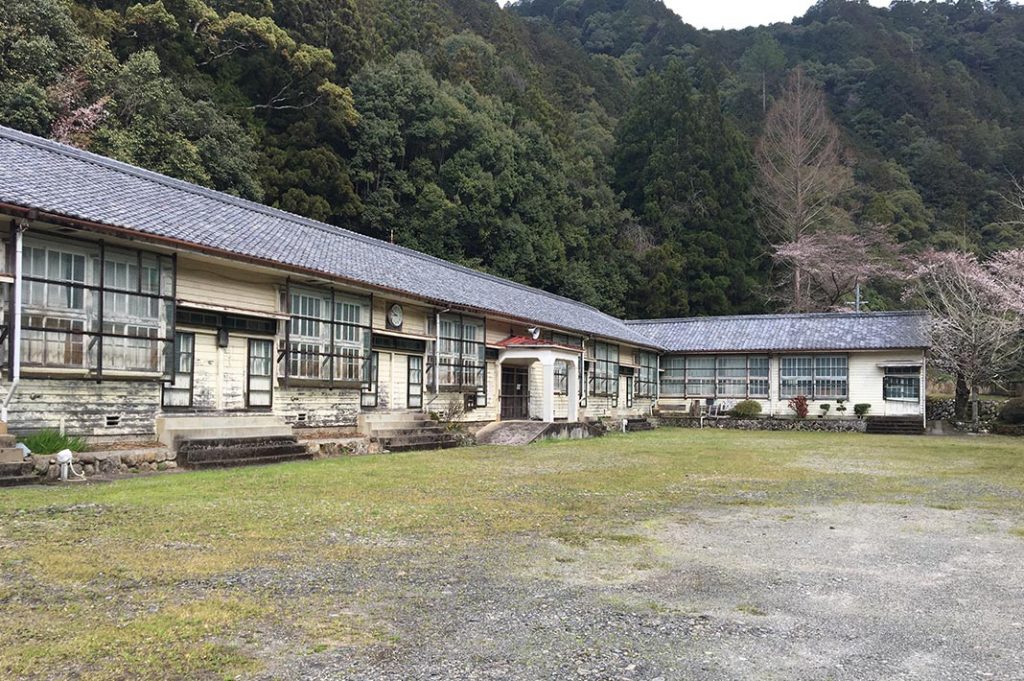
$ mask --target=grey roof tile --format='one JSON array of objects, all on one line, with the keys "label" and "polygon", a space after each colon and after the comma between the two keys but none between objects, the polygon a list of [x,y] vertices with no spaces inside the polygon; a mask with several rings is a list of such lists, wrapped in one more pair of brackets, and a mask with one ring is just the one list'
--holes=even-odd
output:
[{"label": "grey roof tile", "polygon": [[815,351],[925,348],[929,346],[929,318],[927,313],[918,311],[895,312],[834,313],[759,315],[653,320],[631,320],[626,323],[669,352]]},{"label": "grey roof tile", "polygon": [[212,248],[288,267],[306,269],[347,280],[405,292],[437,301],[650,347],[652,342],[622,321],[585,304],[473,270],[407,249],[222,193],[209,190],[113,160],[0,126],[0,202],[133,230],[148,236],[176,239],[198,247]]}]

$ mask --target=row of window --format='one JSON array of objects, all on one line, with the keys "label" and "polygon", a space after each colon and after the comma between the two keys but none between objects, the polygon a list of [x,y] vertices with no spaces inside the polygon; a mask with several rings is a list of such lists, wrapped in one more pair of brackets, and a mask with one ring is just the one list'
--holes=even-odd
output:
[{"label": "row of window", "polygon": [[664,370],[661,381],[661,395],[671,397],[726,398],[745,398],[766,399],[769,395],[769,359],[767,355],[701,355],[697,356],[672,356],[663,358],[662,363]]},{"label": "row of window", "polygon": [[[119,370],[172,373],[193,350],[179,348],[172,363],[174,306],[174,260],[167,256],[83,242],[67,243],[32,237],[24,245],[23,328],[23,364],[102,372],[103,367]],[[258,348],[259,365],[281,361],[285,378],[372,383],[370,299],[325,289],[288,288],[281,301],[291,315],[281,356],[275,359],[272,344]],[[769,398],[769,359],[766,354],[670,356],[661,360],[660,393],[667,397]],[[457,314],[445,314],[431,321],[430,333],[438,338],[428,344],[426,381],[441,387],[486,388],[486,349],[484,320]],[[845,355],[782,355],[779,364],[779,398],[786,399],[800,395],[817,400],[849,397],[848,359]],[[587,381],[589,395],[617,397],[621,370],[619,345],[596,342],[587,345],[587,362],[580,366],[580,383]],[[887,368],[883,383],[885,400],[917,400],[920,396],[920,369],[916,366]],[[660,363],[656,354],[640,351],[635,356],[636,371],[629,378],[629,399],[657,395]],[[548,331],[546,339],[570,347],[583,347],[582,337]],[[555,368],[555,390],[568,391],[568,363],[558,362]]]}]

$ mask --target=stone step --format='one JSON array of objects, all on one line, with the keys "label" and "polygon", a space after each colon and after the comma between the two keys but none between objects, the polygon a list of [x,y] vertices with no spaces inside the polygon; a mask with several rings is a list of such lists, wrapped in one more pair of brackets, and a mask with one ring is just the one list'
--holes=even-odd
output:
[{"label": "stone step", "polygon": [[921,435],[925,434],[925,428],[919,416],[878,416],[870,417],[865,418],[866,424],[866,433],[873,434],[914,435]]},{"label": "stone step", "polygon": [[437,435],[431,434],[426,435],[410,435],[380,440],[385,447],[390,449],[394,446],[401,445],[425,445],[440,442],[457,442],[458,440],[454,435],[448,434],[441,434]]},{"label": "stone step", "polygon": [[0,487],[10,487],[27,485],[40,484],[42,480],[42,478],[33,474],[34,475],[10,476],[0,476]]},{"label": "stone step", "polygon": [[0,477],[13,477],[25,475],[34,475],[34,464],[31,460],[27,462],[9,463],[0,463]]},{"label": "stone step", "polygon": [[300,455],[308,453],[308,449],[305,445],[295,444],[283,444],[258,447],[244,447],[240,446],[212,448],[190,451],[185,454],[183,463],[189,467],[219,461],[229,461],[246,459],[255,462],[290,455]]},{"label": "stone step", "polygon": [[7,448],[14,448],[17,441],[16,436],[9,434],[0,434],[0,449]]},{"label": "stone step", "polygon": [[417,451],[436,450],[454,448],[458,446],[458,440],[444,440],[421,444],[402,444],[390,445],[386,448],[392,452]]},{"label": "stone step", "polygon": [[309,460],[313,458],[312,454],[307,451],[300,454],[285,454],[274,456],[251,458],[223,459],[211,461],[205,461],[188,464],[190,468],[198,469],[236,467],[254,465],[262,465],[292,461]]},{"label": "stone step", "polygon": [[196,438],[182,441],[179,446],[179,452],[184,453],[213,448],[234,447],[259,447],[265,445],[296,444],[297,438],[293,434],[284,436],[265,436],[218,438]]},{"label": "stone step", "polygon": [[443,434],[447,432],[440,424],[433,424],[429,426],[377,429],[373,430],[373,438],[382,439],[424,434]]}]

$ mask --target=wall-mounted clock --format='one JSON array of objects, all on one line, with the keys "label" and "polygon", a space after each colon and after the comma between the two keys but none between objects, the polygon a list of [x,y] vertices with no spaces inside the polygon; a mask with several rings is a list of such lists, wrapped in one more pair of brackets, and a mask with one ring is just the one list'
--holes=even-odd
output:
[{"label": "wall-mounted clock", "polygon": [[391,305],[387,313],[387,319],[386,319],[388,328],[397,329],[401,329],[404,319],[404,312],[402,306],[396,303]]}]

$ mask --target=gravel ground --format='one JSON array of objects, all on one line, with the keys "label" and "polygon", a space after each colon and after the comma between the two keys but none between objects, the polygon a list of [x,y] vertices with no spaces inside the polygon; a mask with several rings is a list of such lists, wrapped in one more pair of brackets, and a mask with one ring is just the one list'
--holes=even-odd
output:
[{"label": "gravel ground", "polygon": [[341,565],[322,565],[311,574],[244,572],[224,583],[194,584],[194,588],[258,588],[300,597],[313,589],[341,612],[356,613],[378,632],[373,641],[296,655],[281,641],[261,678],[342,679],[575,679],[1024,679],[1024,539],[1010,532],[1022,516],[906,505],[809,504],[781,508],[746,505],[684,508],[611,537],[581,545],[544,537],[523,537],[500,546],[484,543],[469,552],[449,553],[414,545],[399,547],[385,563],[359,573]]}]

